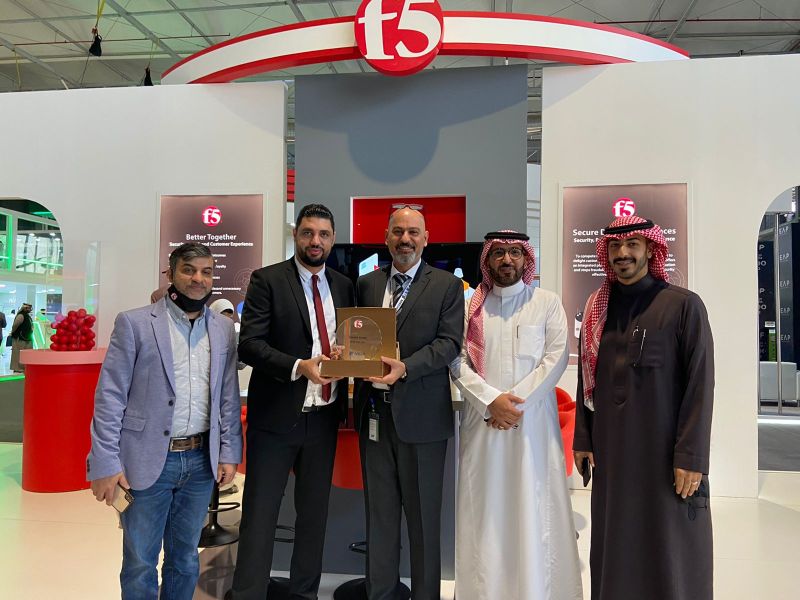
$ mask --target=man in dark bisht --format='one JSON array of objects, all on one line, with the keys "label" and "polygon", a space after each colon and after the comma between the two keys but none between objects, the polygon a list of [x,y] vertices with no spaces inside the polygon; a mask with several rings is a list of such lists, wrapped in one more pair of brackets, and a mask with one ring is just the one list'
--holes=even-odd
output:
[{"label": "man in dark bisht", "polygon": [[597,242],[597,257],[606,274],[606,280],[587,302],[581,333],[574,456],[579,472],[593,468],[591,551],[591,600],[710,600],[713,596],[712,533],[708,479],[714,376],[712,336],[705,308],[700,298],[691,291],[669,284],[664,265],[669,251],[662,230],[651,221],[635,216],[616,219]]}]

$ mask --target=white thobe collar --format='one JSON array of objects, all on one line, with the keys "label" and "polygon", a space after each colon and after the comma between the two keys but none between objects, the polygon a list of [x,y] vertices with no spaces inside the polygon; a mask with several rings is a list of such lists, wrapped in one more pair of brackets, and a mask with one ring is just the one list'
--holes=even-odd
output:
[{"label": "white thobe collar", "polygon": [[492,294],[502,297],[509,297],[517,295],[525,289],[526,285],[522,279],[511,286],[503,287],[498,286],[494,285],[491,290]]}]

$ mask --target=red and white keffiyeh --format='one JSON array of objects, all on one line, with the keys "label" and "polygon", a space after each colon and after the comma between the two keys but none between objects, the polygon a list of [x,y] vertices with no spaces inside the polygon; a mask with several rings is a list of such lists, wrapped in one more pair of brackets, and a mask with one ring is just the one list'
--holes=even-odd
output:
[{"label": "red and white keffiyeh", "polygon": [[[668,245],[660,227],[655,224],[647,229],[640,229],[617,235],[606,234],[599,238],[596,244],[596,253],[598,262],[606,274],[606,279],[600,288],[589,297],[584,312],[581,335],[581,365],[583,380],[583,388],[584,404],[593,408],[593,395],[599,347],[601,338],[606,321],[611,284],[618,279],[608,261],[608,244],[610,240],[621,240],[640,235],[652,242],[652,255],[648,263],[648,271],[652,277],[665,281],[670,281],[665,269],[665,264],[668,253]],[[647,223],[647,220],[637,216],[619,217],[607,229]]]},{"label": "red and white keffiyeh", "polygon": [[[496,244],[522,244],[525,258],[522,279],[525,284],[529,285],[533,282],[535,273],[535,252],[529,241],[515,238],[495,237],[488,237],[485,241],[480,260],[480,266],[483,278],[480,284],[471,298],[467,314],[468,320],[466,339],[467,353],[474,369],[481,377],[485,377],[485,342],[483,318],[481,309],[488,295],[494,284],[487,262],[488,254]],[[500,230],[498,234],[507,233],[521,235],[513,230]]]}]

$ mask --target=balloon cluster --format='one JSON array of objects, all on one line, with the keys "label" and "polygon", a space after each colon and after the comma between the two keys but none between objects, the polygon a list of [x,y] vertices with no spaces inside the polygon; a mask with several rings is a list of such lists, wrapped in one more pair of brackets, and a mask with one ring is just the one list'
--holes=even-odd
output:
[{"label": "balloon cluster", "polygon": [[95,334],[92,329],[97,317],[87,314],[86,310],[82,308],[78,310],[72,310],[60,321],[51,323],[51,327],[57,331],[50,338],[51,342],[50,349],[56,351],[84,351],[93,349],[96,343]]}]

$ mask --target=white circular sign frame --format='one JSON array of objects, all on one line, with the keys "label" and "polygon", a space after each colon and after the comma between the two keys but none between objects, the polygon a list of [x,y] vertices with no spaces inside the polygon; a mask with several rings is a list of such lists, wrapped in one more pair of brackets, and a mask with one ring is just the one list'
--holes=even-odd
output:
[{"label": "white circular sign frame", "polygon": [[[538,15],[486,12],[444,11],[444,35],[438,55],[474,55],[546,60],[585,65],[689,59],[689,53],[673,45],[634,32],[603,25]],[[362,59],[356,43],[353,16],[304,22],[265,30],[238,37],[207,48],[184,59],[166,71],[161,78],[161,84],[221,83],[295,66]]]}]

